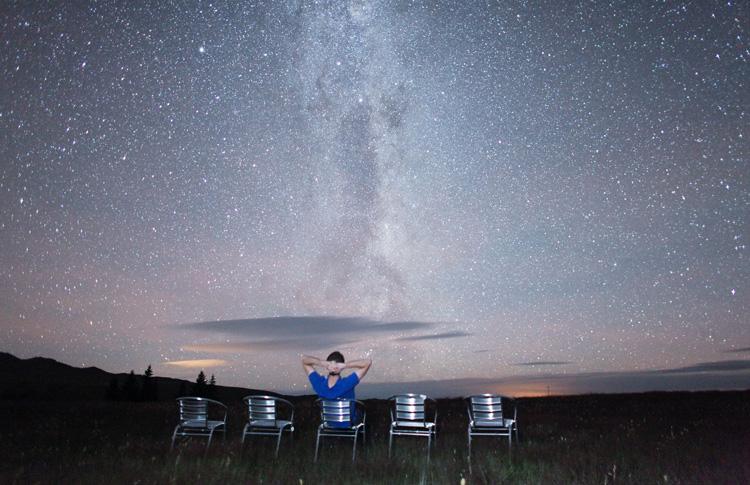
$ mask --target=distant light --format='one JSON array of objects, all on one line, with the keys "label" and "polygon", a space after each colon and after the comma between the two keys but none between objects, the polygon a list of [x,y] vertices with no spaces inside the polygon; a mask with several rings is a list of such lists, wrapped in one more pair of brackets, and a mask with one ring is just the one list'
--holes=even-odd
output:
[{"label": "distant light", "polygon": [[205,53],[205,48],[204,46],[200,46],[198,50],[199,50],[200,53]]}]

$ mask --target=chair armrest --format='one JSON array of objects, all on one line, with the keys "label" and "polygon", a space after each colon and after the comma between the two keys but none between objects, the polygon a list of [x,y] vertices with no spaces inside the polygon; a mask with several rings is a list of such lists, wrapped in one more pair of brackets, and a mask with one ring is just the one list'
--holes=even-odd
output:
[{"label": "chair armrest", "polygon": [[432,423],[436,425],[437,423],[438,412],[437,405],[437,401],[433,399],[429,398],[428,398],[424,401],[426,402],[428,401],[432,403],[432,406],[434,406],[434,411]]},{"label": "chair armrest", "polygon": [[289,419],[292,423],[294,420],[295,408],[294,404],[289,401],[285,399],[279,398],[275,398],[276,401],[284,405],[287,409],[287,411],[290,411],[289,418]]},{"label": "chair armrest", "polygon": [[355,400],[355,405],[359,410],[361,413],[361,418],[362,416],[361,422],[364,424],[366,421],[366,408],[363,402],[359,401],[360,400]]},{"label": "chair armrest", "polygon": [[228,409],[226,405],[223,403],[219,401],[211,399],[205,398],[202,399],[206,401],[206,402],[214,404],[219,406],[225,409],[225,410]]}]

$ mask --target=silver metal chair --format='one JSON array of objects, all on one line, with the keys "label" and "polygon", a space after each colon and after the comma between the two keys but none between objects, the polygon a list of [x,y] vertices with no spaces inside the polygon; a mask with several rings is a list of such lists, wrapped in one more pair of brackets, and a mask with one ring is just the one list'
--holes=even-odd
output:
[{"label": "silver metal chair", "polygon": [[248,420],[243,430],[242,439],[242,444],[244,445],[246,437],[252,435],[277,436],[276,444],[275,456],[278,456],[282,436],[284,431],[293,433],[294,429],[293,421],[295,408],[292,403],[284,399],[272,396],[264,395],[253,395],[242,398],[246,405],[248,413]]},{"label": "silver metal chair", "polygon": [[[393,439],[394,436],[419,436],[428,438],[427,457],[429,461],[432,442],[437,439],[437,412],[436,401],[424,395],[418,394],[403,394],[390,397],[391,402],[390,413],[391,419],[388,454],[390,459]],[[428,419],[428,414],[432,414],[432,419]]]},{"label": "silver metal chair", "polygon": [[[202,397],[181,397],[177,399],[179,406],[179,417],[180,421],[173,432],[171,449],[173,449],[177,437],[194,436],[205,436],[209,438],[205,450],[210,446],[214,433],[219,432],[223,433],[224,439],[226,439],[227,406],[220,402]],[[209,412],[211,407],[219,409],[210,413],[220,417],[222,410],[224,416],[220,419],[209,419]]]},{"label": "silver metal chair", "polygon": [[468,455],[471,459],[472,436],[492,436],[507,437],[510,451],[512,444],[512,435],[515,434],[516,441],[518,441],[517,410],[517,405],[513,404],[513,417],[510,419],[506,408],[510,406],[512,399],[501,395],[484,394],[471,396],[465,400],[469,417],[468,436]]},{"label": "silver metal chair", "polygon": [[314,461],[317,463],[320,440],[323,437],[342,437],[353,438],[352,461],[356,459],[356,448],[359,434],[361,434],[363,445],[365,442],[365,433],[366,413],[364,405],[361,401],[342,399],[331,400],[327,399],[318,399],[316,402],[320,408],[320,412],[321,422],[318,428],[316,442]]}]

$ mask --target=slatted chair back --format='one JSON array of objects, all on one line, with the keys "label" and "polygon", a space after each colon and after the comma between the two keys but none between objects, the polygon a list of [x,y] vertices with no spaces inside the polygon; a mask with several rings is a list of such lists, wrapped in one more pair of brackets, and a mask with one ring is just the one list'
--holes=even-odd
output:
[{"label": "slatted chair back", "polygon": [[196,423],[205,422],[208,420],[208,400],[198,397],[184,397],[178,398],[179,406],[179,411],[180,421],[184,422],[187,421],[191,421]]},{"label": "slatted chair back", "polygon": [[503,397],[498,395],[485,394],[470,396],[470,416],[472,421],[477,425],[504,426],[503,407]]},{"label": "slatted chair back", "polygon": [[411,422],[424,424],[426,420],[426,406],[427,396],[419,394],[405,394],[392,397],[393,405],[391,409],[391,413],[392,421],[396,421],[406,423]]},{"label": "slatted chair back", "polygon": [[321,422],[327,426],[339,427],[351,424],[352,420],[352,410],[353,408],[352,401],[343,399],[339,400],[330,400],[320,399]]},{"label": "slatted chair back", "polygon": [[250,396],[245,398],[248,408],[248,417],[250,421],[273,421],[277,419],[276,399],[270,396]]}]

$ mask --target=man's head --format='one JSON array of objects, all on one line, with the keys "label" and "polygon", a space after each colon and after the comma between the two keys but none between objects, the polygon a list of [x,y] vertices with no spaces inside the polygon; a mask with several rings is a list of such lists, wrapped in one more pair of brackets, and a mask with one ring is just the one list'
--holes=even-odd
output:
[{"label": "man's head", "polygon": [[[330,362],[342,363],[342,364],[346,362],[342,353],[338,351],[333,351],[335,352],[330,353],[326,360]],[[329,375],[337,375],[338,373],[339,372],[333,373],[335,372],[329,372]]]}]

